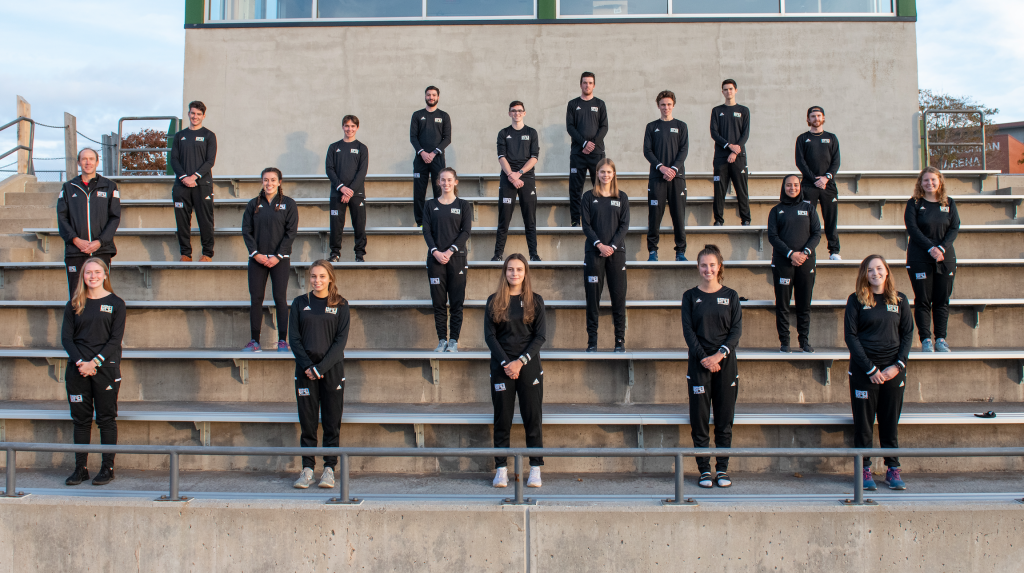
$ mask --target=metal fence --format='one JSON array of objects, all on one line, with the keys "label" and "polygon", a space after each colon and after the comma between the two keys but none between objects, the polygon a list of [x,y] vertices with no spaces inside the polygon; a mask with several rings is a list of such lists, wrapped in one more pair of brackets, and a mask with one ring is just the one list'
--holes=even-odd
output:
[{"label": "metal fence", "polygon": [[853,499],[841,499],[845,505],[875,505],[874,501],[863,497],[863,461],[865,457],[1024,457],[1024,448],[883,448],[863,449],[833,448],[738,448],[734,449],[658,448],[381,448],[364,447],[342,448],[257,447],[110,445],[87,445],[8,442],[1,444],[6,453],[6,489],[3,497],[20,497],[26,495],[16,489],[16,452],[72,453],[76,452],[156,455],[169,455],[169,494],[160,496],[157,501],[188,501],[179,492],[179,457],[183,455],[210,456],[338,456],[340,464],[336,477],[340,483],[340,495],[329,500],[328,504],[357,504],[362,502],[350,495],[349,457],[435,457],[456,458],[509,456],[514,457],[514,497],[502,500],[504,504],[520,505],[536,503],[523,495],[523,457],[653,458],[658,457],[674,458],[674,497],[662,501],[666,505],[696,505],[696,500],[684,497],[683,458],[688,457],[741,457],[854,458]]}]

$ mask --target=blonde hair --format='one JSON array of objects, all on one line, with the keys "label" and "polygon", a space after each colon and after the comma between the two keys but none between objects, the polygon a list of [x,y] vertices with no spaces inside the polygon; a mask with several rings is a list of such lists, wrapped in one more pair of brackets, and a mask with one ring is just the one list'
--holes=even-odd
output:
[{"label": "blonde hair", "polygon": [[515,259],[524,263],[525,270],[522,288],[523,320],[524,324],[531,324],[535,317],[535,311],[533,295],[530,279],[529,264],[524,255],[516,253],[509,256],[504,263],[496,292],[492,300],[490,312],[493,320],[497,323],[507,322],[509,318],[510,288],[507,277],[508,264]]},{"label": "blonde hair", "polygon": [[886,270],[887,275],[885,280],[883,293],[887,304],[898,305],[899,297],[895,285],[891,270],[886,260],[880,255],[875,254],[869,256],[863,260],[859,268],[856,284],[856,293],[858,301],[864,306],[871,307],[875,305],[874,293],[868,280],[867,274],[868,268],[875,259],[881,260]]},{"label": "blonde hair", "polygon": [[72,308],[76,315],[80,315],[85,310],[87,295],[87,288],[84,283],[85,269],[89,264],[94,263],[99,264],[104,271],[105,277],[102,285],[104,290],[113,294],[113,290],[111,285],[109,268],[103,260],[97,257],[91,257],[84,262],[79,271],[77,284],[73,295],[71,299]]},{"label": "blonde hair", "polygon": [[946,193],[944,176],[939,169],[932,166],[928,166],[920,173],[916,181],[914,191],[912,197],[918,205],[924,198],[925,193],[922,187],[922,181],[924,176],[929,173],[936,175],[939,181],[939,186],[936,192],[937,199],[941,206],[948,207],[948,197]]},{"label": "blonde hair", "polygon": [[606,157],[600,160],[595,168],[595,172],[599,172],[603,166],[609,166],[613,172],[613,176],[608,186],[608,195],[601,194],[604,190],[599,178],[594,187],[594,195],[604,197],[610,197],[619,198],[619,190],[617,182],[617,172],[615,164],[611,159]]},{"label": "blonde hair", "polygon": [[311,282],[312,273],[314,268],[319,267],[325,270],[329,280],[327,303],[328,306],[336,306],[348,303],[338,292],[335,273],[333,267],[329,261],[320,258],[312,263],[308,271],[308,280]]}]

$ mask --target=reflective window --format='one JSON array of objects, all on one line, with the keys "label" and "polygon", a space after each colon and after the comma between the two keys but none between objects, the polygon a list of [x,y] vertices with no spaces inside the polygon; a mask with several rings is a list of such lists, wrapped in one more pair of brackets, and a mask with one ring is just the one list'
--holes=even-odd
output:
[{"label": "reflective window", "polygon": [[561,16],[602,16],[609,17],[635,15],[664,15],[668,13],[668,0],[559,0],[559,10]]},{"label": "reflective window", "polygon": [[312,18],[312,0],[210,0],[210,20],[251,20],[297,18]]},{"label": "reflective window", "polygon": [[785,0],[786,13],[893,13],[891,0]]},{"label": "reflective window", "polygon": [[473,16],[484,17],[534,16],[534,0],[427,0],[427,17],[469,17]]},{"label": "reflective window", "polygon": [[422,17],[423,0],[318,0],[319,18],[378,18],[383,19],[401,17]]},{"label": "reflective window", "polygon": [[780,12],[780,0],[672,0],[672,10],[674,15],[697,14],[752,14],[771,13],[776,14]]}]

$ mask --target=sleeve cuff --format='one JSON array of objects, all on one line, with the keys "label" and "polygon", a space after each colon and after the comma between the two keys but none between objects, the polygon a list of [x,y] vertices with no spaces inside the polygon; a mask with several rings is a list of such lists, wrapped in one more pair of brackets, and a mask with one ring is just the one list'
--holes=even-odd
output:
[{"label": "sleeve cuff", "polygon": [[104,356],[102,354],[98,354],[97,357],[98,358],[99,358],[101,365],[106,360]]},{"label": "sleeve cuff", "polygon": [[812,252],[809,248],[805,248],[802,252],[806,255],[809,256],[813,253]]},{"label": "sleeve cuff", "polygon": [[441,149],[437,148],[435,148],[435,152],[438,154],[443,154],[443,151]]},{"label": "sleeve cuff", "polygon": [[670,167],[678,173],[679,172],[679,168],[675,166],[672,166]]},{"label": "sleeve cuff", "polygon": [[286,258],[290,258],[290,255],[287,255],[277,254],[276,257],[280,259]]},{"label": "sleeve cuff", "polygon": [[429,252],[431,254],[439,249],[435,248],[431,248]]},{"label": "sleeve cuff", "polygon": [[498,157],[499,159],[504,157],[506,155],[502,154],[499,154]]},{"label": "sleeve cuff", "polygon": [[592,244],[596,247],[600,242],[600,240],[596,241]]},{"label": "sleeve cuff", "polygon": [[786,258],[790,258],[793,252],[792,250],[791,250],[787,252],[786,257]]},{"label": "sleeve cuff", "polygon": [[825,175],[830,181],[833,177],[834,176],[830,173],[826,173]]},{"label": "sleeve cuff", "polygon": [[940,246],[935,247],[937,248],[944,253],[947,251],[940,245]]},{"label": "sleeve cuff", "polygon": [[729,147],[729,143],[727,142],[723,145],[723,149],[727,148]]},{"label": "sleeve cuff", "polygon": [[870,370],[865,373],[869,376],[870,376],[877,372],[878,370],[877,366],[873,366]]},{"label": "sleeve cuff", "polygon": [[336,190],[339,190],[339,192],[344,185],[345,184],[339,184],[336,188]]},{"label": "sleeve cuff", "polygon": [[252,258],[257,252],[255,249],[253,252],[249,254],[249,257]]},{"label": "sleeve cuff", "polygon": [[453,244],[450,248],[454,252],[458,252],[459,250],[457,246]]},{"label": "sleeve cuff", "polygon": [[415,152],[418,154],[423,152],[424,151],[423,149],[419,149]]},{"label": "sleeve cuff", "polygon": [[608,246],[614,249],[616,249],[616,246],[613,244],[611,244]]},{"label": "sleeve cuff", "polygon": [[901,370],[905,370],[906,368],[906,367],[905,363],[901,360],[897,361],[897,363],[898,367],[899,366]]},{"label": "sleeve cuff", "polygon": [[719,348],[719,350],[723,355],[728,356],[730,352],[730,351],[727,346],[724,345]]},{"label": "sleeve cuff", "polygon": [[660,163],[655,166],[655,169],[661,169],[659,168],[663,166],[663,165],[664,164]]},{"label": "sleeve cuff", "polygon": [[322,376],[319,372],[315,366],[311,367],[311,368],[313,372],[318,378],[322,378]]},{"label": "sleeve cuff", "polygon": [[183,175],[178,178],[180,180],[182,180],[187,177],[187,175]]}]

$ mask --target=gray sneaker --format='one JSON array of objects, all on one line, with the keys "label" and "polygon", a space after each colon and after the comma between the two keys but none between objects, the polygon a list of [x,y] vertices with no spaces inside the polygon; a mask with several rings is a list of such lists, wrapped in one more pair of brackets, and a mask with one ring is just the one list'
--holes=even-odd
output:
[{"label": "gray sneaker", "polygon": [[333,468],[329,467],[325,467],[320,480],[318,487],[323,488],[333,488],[335,484],[335,480],[334,475]]},{"label": "gray sneaker", "polygon": [[293,487],[300,489],[308,489],[310,485],[314,482],[313,473],[313,469],[307,467],[302,469],[299,478],[294,482]]},{"label": "gray sneaker", "polygon": [[944,338],[938,338],[935,342],[935,350],[938,352],[951,352],[951,350]]},{"label": "gray sneaker", "polygon": [[922,341],[922,345],[921,352],[935,352],[935,347],[933,342],[930,338]]},{"label": "gray sneaker", "polygon": [[439,340],[439,342],[437,348],[436,346],[435,352],[443,352],[446,350],[447,346],[447,341],[443,339]]},{"label": "gray sneaker", "polygon": [[447,347],[445,351],[447,352],[458,353],[458,341],[454,339],[450,339],[448,342]]}]

